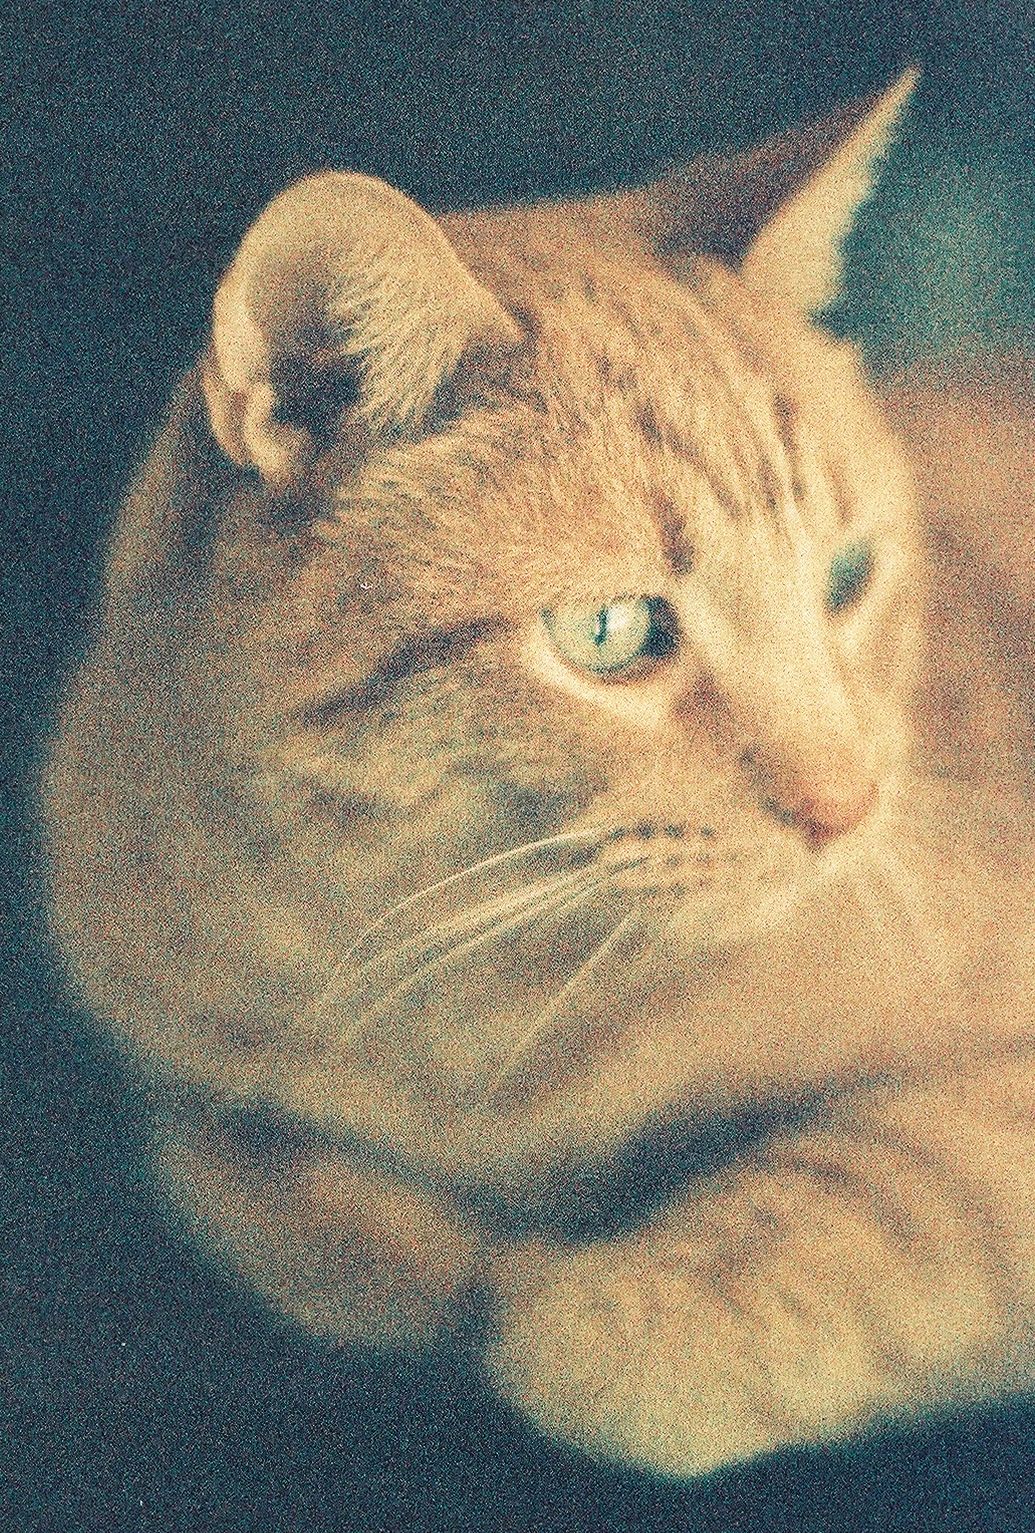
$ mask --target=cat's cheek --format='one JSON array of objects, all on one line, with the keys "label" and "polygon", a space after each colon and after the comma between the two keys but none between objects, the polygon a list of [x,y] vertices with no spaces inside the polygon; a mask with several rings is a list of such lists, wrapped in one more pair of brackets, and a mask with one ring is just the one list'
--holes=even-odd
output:
[{"label": "cat's cheek", "polygon": [[913,728],[910,711],[922,661],[923,648],[920,634],[919,611],[907,597],[873,614],[863,612],[839,639],[840,663],[861,727],[874,744],[877,761],[883,773],[894,771],[903,762],[912,744]]},{"label": "cat's cheek", "polygon": [[922,614],[918,600],[904,592],[898,599],[888,599],[867,629],[864,641],[860,646],[859,663],[873,677],[875,685],[892,697],[907,697],[916,681],[923,659]]}]

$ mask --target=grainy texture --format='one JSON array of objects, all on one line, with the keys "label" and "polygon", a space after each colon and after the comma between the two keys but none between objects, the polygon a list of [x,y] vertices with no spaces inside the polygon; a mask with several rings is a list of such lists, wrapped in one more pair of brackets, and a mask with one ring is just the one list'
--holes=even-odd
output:
[{"label": "grainy texture", "polygon": [[[901,101],[901,88],[716,175],[687,172],[635,193],[435,219],[366,176],[313,176],[277,198],[247,237],[218,293],[211,341],[121,512],[96,639],[71,686],[48,773],[52,921],[79,993],[153,1071],[160,1175],[203,1239],[285,1312],[332,1339],[421,1347],[453,1334],[490,1381],[546,1431],[601,1457],[677,1476],[1028,1383],[1035,1286],[1031,1263],[1031,973],[1027,626],[992,622],[989,574],[1025,598],[1024,538],[975,538],[981,495],[940,464],[936,433],[961,429],[943,390],[909,379],[887,401],[919,453],[920,516],[905,459],[852,353],[808,321],[837,283],[839,247]],[[1022,395],[1005,481],[1031,471]],[[686,194],[700,185],[729,191],[727,211]]]}]

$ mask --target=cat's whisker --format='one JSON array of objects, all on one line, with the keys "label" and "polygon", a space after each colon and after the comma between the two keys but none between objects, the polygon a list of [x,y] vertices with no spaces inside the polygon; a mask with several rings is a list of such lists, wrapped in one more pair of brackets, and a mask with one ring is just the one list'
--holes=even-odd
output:
[{"label": "cat's whisker", "polygon": [[871,849],[866,860],[855,864],[845,878],[844,889],[854,897],[861,917],[875,938],[881,939],[887,924],[889,899],[893,896],[896,908],[902,904],[900,893],[889,885],[881,867],[877,863],[875,850]]},{"label": "cat's whisker", "polygon": [[460,909],[448,917],[418,929],[409,938],[378,950],[360,966],[350,971],[344,961],[306,1019],[310,1021],[327,1009],[329,1003],[344,1004],[375,971],[414,958],[424,962],[434,959],[436,947],[442,949],[440,956],[445,959],[462,950],[457,940],[468,935],[473,941],[480,927],[485,938],[520,926],[520,919],[508,925],[510,918],[525,911],[530,921],[554,908],[558,897],[577,894],[585,887],[596,885],[604,888],[615,875],[641,866],[644,858],[632,856],[601,869],[595,864],[533,883]]},{"label": "cat's whisker", "polygon": [[936,972],[944,974],[951,965],[951,955],[944,937],[939,935],[940,925],[932,916],[923,881],[899,849],[884,843],[873,850],[865,871],[869,874],[872,889],[871,902],[875,914],[867,913],[877,935],[881,936],[887,921],[881,921],[881,914],[886,915],[888,900],[892,899],[903,928],[907,931],[917,953],[927,960]]},{"label": "cat's whisker", "polygon": [[474,936],[415,966],[407,976],[379,998],[359,1016],[343,1037],[343,1043],[347,1046],[354,1043],[370,1024],[387,1011],[393,1003],[419,983],[439,972],[460,958],[495,940],[505,937],[545,915],[559,915],[573,909],[606,885],[606,880],[599,877],[584,880],[581,887],[569,888],[540,900],[508,920],[500,921]]},{"label": "cat's whisker", "polygon": [[903,898],[907,904],[911,927],[919,949],[939,974],[949,974],[955,967],[955,959],[944,922],[938,918],[932,907],[930,887],[915,869],[910,868],[901,850],[886,848],[884,853],[887,863],[891,865],[904,887]]},{"label": "cat's whisker", "polygon": [[[332,1005],[342,1002],[368,972],[411,951],[432,946],[450,929],[470,929],[491,916],[498,902],[509,897],[516,905],[535,902],[542,894],[542,881],[538,887],[521,886],[509,895],[462,907],[456,916],[417,929],[408,940],[375,950],[358,968],[349,965],[356,958],[375,936],[385,931],[395,918],[416,910],[444,892],[455,893],[464,882],[500,871],[547,850],[584,843],[587,850],[603,844],[609,832],[601,826],[588,826],[519,845],[483,859],[418,890],[384,911],[343,953],[327,986],[296,1016],[300,1026],[315,1024]],[[594,865],[555,875],[554,887],[565,886],[592,874]]]},{"label": "cat's whisker", "polygon": [[[608,887],[615,875],[641,866],[643,856],[629,856],[602,869],[596,863],[487,899],[417,930],[408,938],[379,950],[356,969],[343,960],[334,977],[299,1017],[301,1025],[314,1025],[333,1008],[347,1007],[375,972],[416,959],[406,978],[374,1004],[377,1013],[429,972],[492,940],[506,936],[550,913],[562,913],[585,894]],[[467,942],[455,940],[467,935]],[[486,865],[476,865],[480,872]]]},{"label": "cat's whisker", "polygon": [[342,955],[342,963],[354,957],[375,934],[410,909],[445,891],[454,889],[464,881],[538,853],[583,842],[590,846],[604,843],[608,833],[607,827],[591,825],[582,828],[558,833],[535,841],[524,843],[484,858],[416,891],[382,912]]},{"label": "cat's whisker", "polygon": [[537,1038],[541,1037],[566,1004],[641,915],[644,902],[640,901],[635,908],[624,915],[610,932],[565,982],[550,1001],[537,1014],[531,1025],[494,1074],[490,1083],[483,1093],[480,1106],[487,1107],[511,1078]]},{"label": "cat's whisker", "polygon": [[910,871],[903,859],[889,845],[882,845],[875,855],[875,869],[881,877],[885,886],[894,893],[910,927],[915,929],[920,923],[919,918],[923,902],[923,891],[919,880]]},{"label": "cat's whisker", "polygon": [[448,945],[482,927],[490,927],[521,909],[599,876],[594,869],[581,869],[572,873],[560,874],[459,909],[445,918],[418,929],[409,937],[377,951],[352,973],[358,982],[379,966],[412,954],[428,956],[436,946]]},{"label": "cat's whisker", "polygon": [[555,876],[460,909],[451,916],[418,929],[409,937],[378,949],[358,967],[349,964],[349,953],[355,953],[357,944],[343,957],[330,981],[299,1017],[302,1023],[314,1023],[333,1006],[347,1005],[350,999],[378,969],[416,958],[430,958],[436,947],[444,947],[447,952],[454,949],[458,938],[484,928],[485,935],[522,910],[531,911],[545,899],[573,890],[599,876],[592,868]]}]

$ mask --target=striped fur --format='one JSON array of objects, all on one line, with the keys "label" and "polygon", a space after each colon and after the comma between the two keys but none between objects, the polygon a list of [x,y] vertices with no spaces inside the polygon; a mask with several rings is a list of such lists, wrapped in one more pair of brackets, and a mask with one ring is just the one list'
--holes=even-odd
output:
[{"label": "striped fur", "polygon": [[[988,536],[986,483],[1035,484],[1028,413],[1019,402],[1009,464],[988,427],[985,478],[954,481],[940,433],[977,431],[961,394],[913,378],[885,401],[913,446],[924,500],[852,350],[817,331],[803,310],[829,293],[843,234],[909,83],[763,152],[607,198],[432,218],[380,182],[328,173],[284,193],[247,237],[217,296],[213,338],[123,506],[93,644],[72,682],[46,778],[52,924],[78,994],[138,1055],[154,1098],[158,1174],[202,1243],[301,1325],[348,1343],[420,1346],[448,1332],[534,1422],[591,1453],[678,1475],[1029,1383],[1035,1292],[1032,1264],[1032,968],[1026,528]],[[611,679],[566,660],[544,615],[643,599],[671,625],[658,658]],[[828,599],[835,560],[864,545],[873,568],[843,606]]]}]

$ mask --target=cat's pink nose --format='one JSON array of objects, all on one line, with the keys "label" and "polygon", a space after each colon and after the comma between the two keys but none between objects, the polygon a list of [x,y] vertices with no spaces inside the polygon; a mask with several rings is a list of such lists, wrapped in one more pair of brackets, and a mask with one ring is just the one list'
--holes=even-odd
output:
[{"label": "cat's pink nose", "polygon": [[792,821],[808,844],[817,850],[861,824],[873,808],[878,792],[876,780],[868,779],[852,787],[851,791],[831,796],[807,796],[798,800],[792,812]]}]

